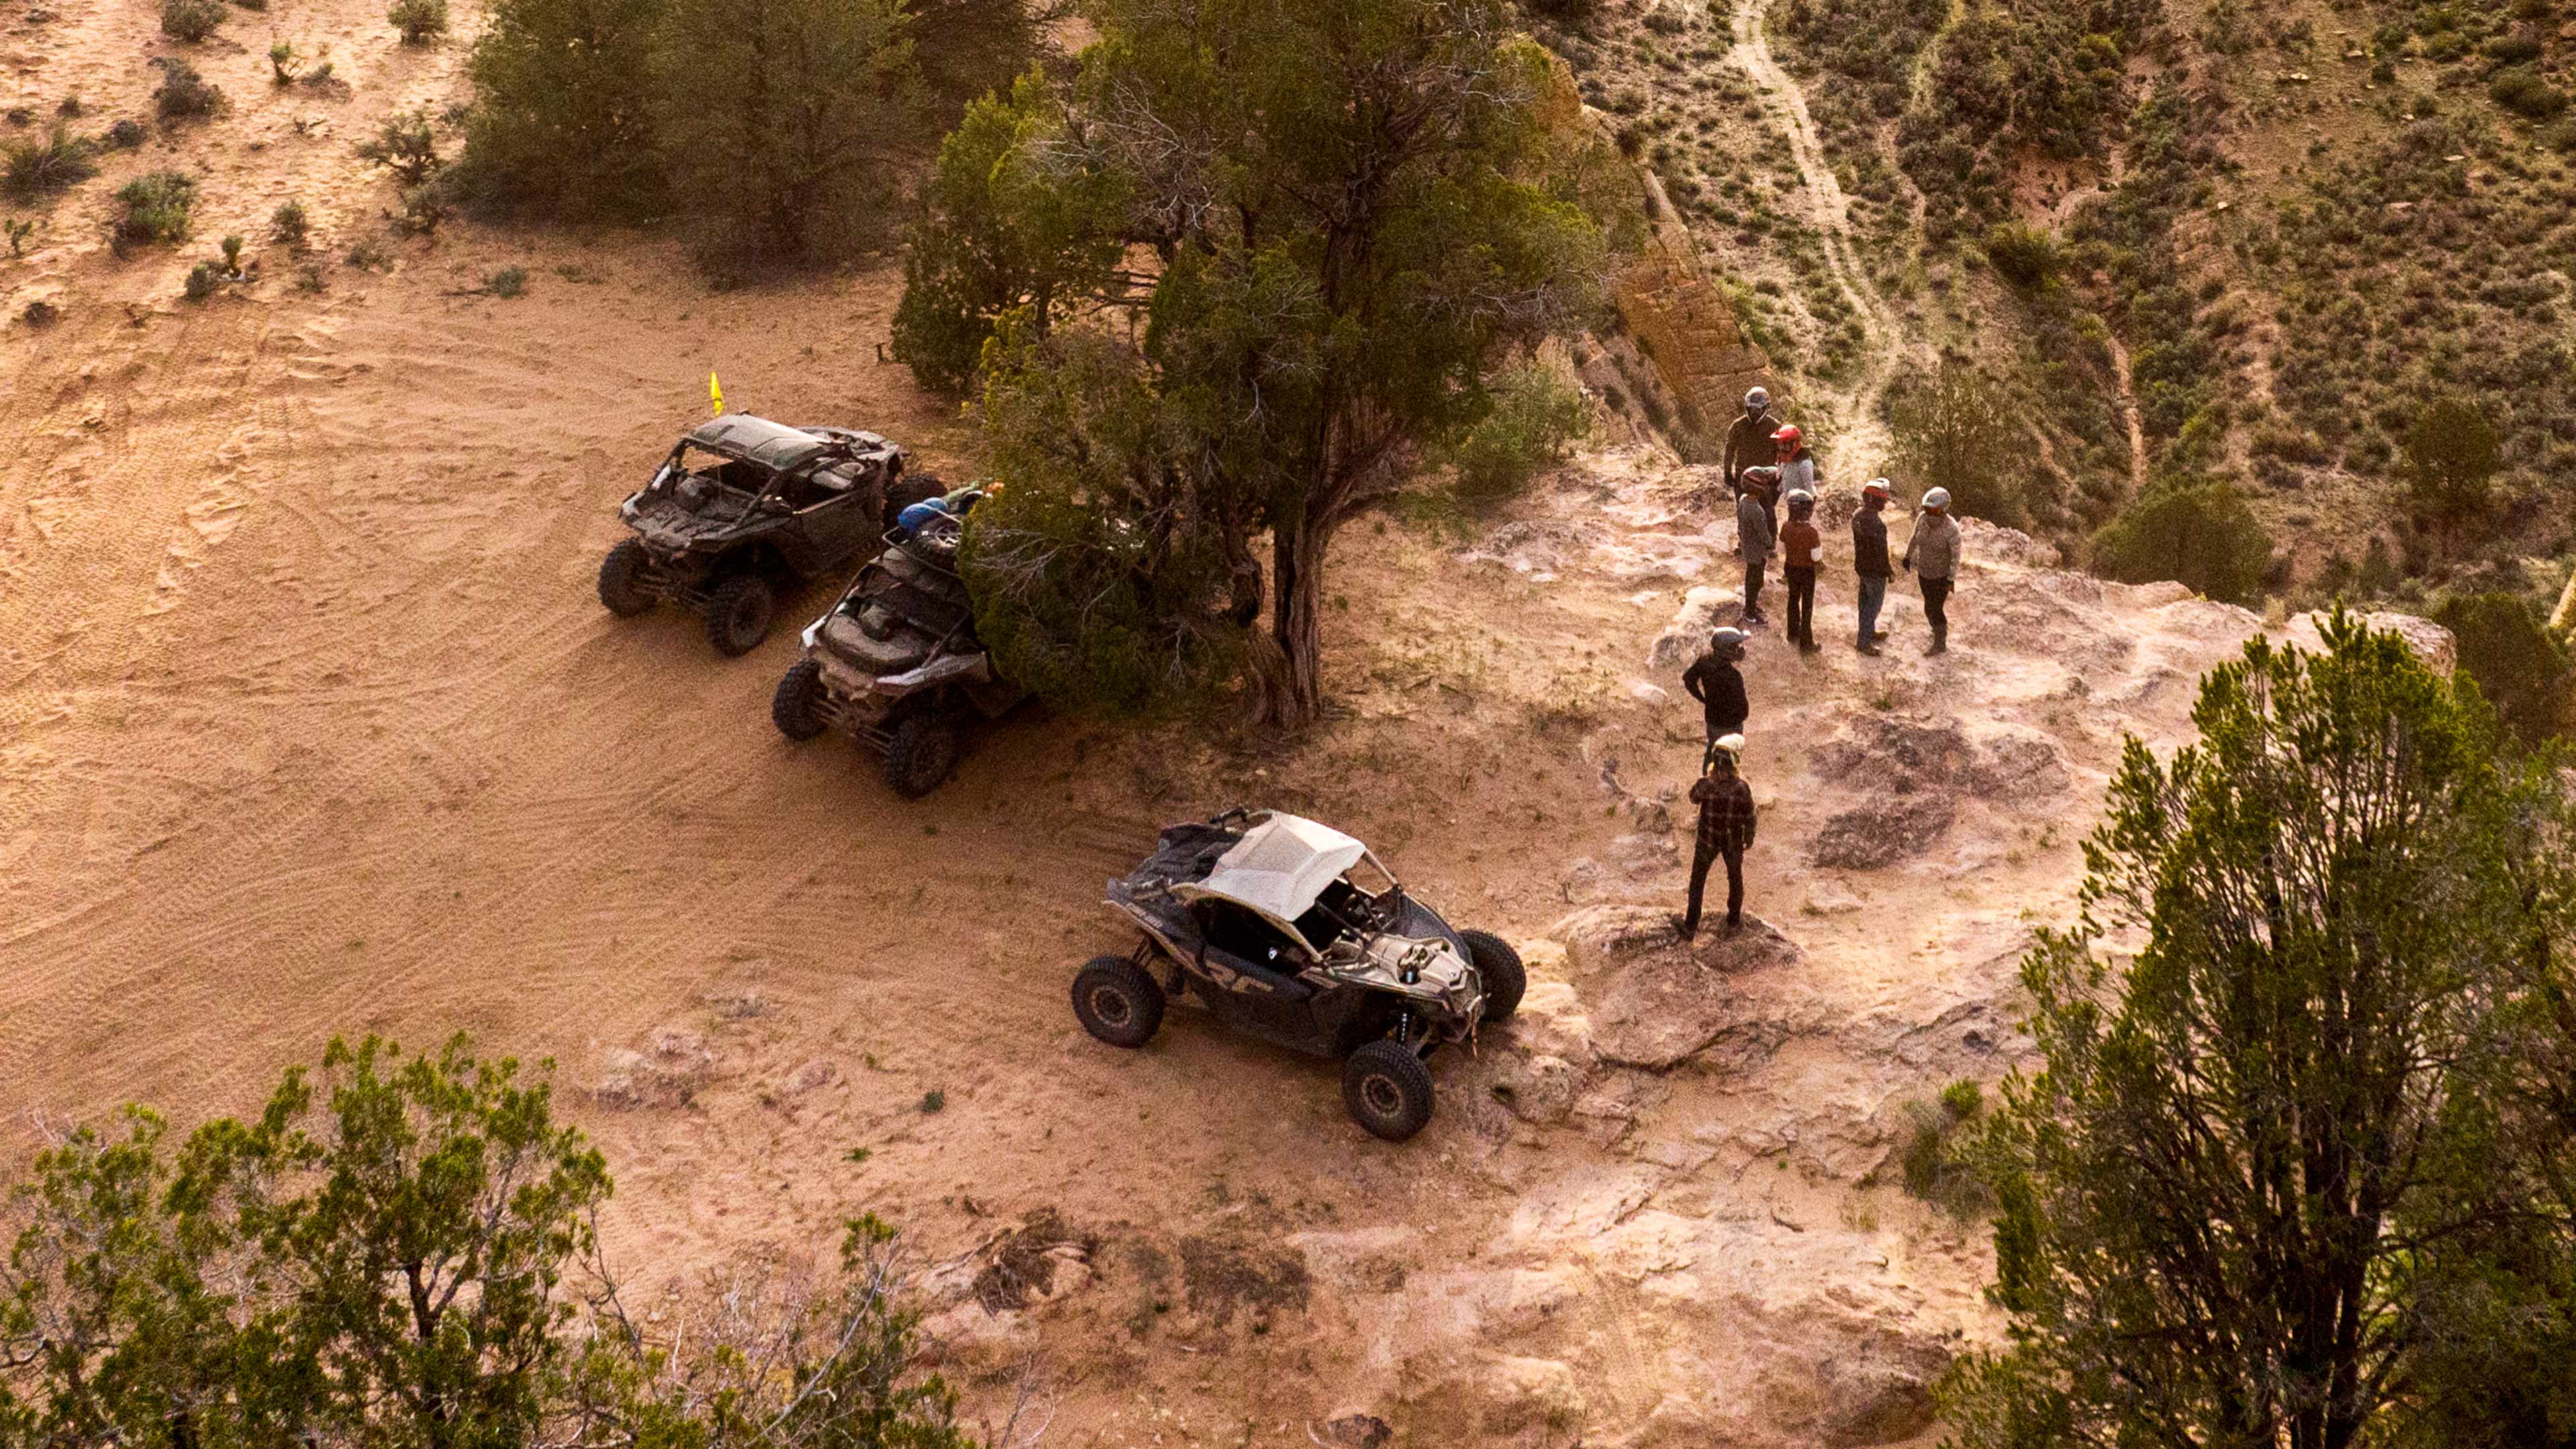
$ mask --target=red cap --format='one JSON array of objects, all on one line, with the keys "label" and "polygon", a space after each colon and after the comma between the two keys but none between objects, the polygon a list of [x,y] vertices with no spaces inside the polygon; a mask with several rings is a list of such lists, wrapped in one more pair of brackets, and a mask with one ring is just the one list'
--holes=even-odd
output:
[{"label": "red cap", "polygon": [[1781,426],[1772,436],[1774,441],[1780,442],[1797,443],[1802,442],[1802,433],[1795,424]]}]

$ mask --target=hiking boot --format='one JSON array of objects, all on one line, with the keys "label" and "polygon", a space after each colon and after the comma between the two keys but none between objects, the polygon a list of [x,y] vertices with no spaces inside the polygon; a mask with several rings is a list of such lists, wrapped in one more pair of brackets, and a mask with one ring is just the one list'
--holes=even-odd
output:
[{"label": "hiking boot", "polygon": [[1934,656],[1946,654],[1947,650],[1946,641],[1937,639],[1926,646],[1923,652],[1926,656]]},{"label": "hiking boot", "polygon": [[1695,937],[1696,928],[1683,917],[1675,916],[1670,918],[1670,923],[1676,934],[1681,940],[1688,941]]},{"label": "hiking boot", "polygon": [[1857,646],[1856,652],[1861,656],[1874,658],[1880,657],[1882,652],[1873,644],[1864,643]]}]

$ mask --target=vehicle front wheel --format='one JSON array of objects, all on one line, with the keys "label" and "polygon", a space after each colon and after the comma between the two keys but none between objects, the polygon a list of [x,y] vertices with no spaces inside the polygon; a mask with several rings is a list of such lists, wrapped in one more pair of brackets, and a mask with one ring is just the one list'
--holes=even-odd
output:
[{"label": "vehicle front wheel", "polygon": [[1525,968],[1515,949],[1496,935],[1467,929],[1458,933],[1483,983],[1485,998],[1481,1019],[1485,1023],[1498,1022],[1512,1016],[1523,997],[1526,985]]},{"label": "vehicle front wheel", "polygon": [[773,695],[773,723],[787,739],[800,741],[812,738],[827,727],[821,709],[825,695],[820,661],[805,659],[792,666],[782,677]]},{"label": "vehicle front wheel", "polygon": [[963,753],[962,731],[955,722],[936,713],[923,711],[906,715],[891,728],[885,760],[885,773],[889,786],[904,798],[919,798],[937,788],[952,772]]},{"label": "vehicle front wheel", "polygon": [[725,580],[711,592],[707,609],[707,629],[710,642],[720,654],[735,658],[753,650],[766,638],[776,611],[776,596],[766,580],[756,575],[744,574]]},{"label": "vehicle front wheel", "polygon": [[1347,1059],[1342,1076],[1346,1107],[1356,1121],[1375,1136],[1390,1141],[1403,1141],[1418,1133],[1433,1115],[1434,1085],[1428,1067],[1410,1048],[1391,1038],[1365,1043]]},{"label": "vehicle front wheel", "polygon": [[603,561],[597,576],[597,592],[602,605],[618,617],[634,617],[650,609],[656,600],[641,587],[641,576],[649,562],[649,556],[640,540],[629,538],[612,547]]},{"label": "vehicle front wheel", "polygon": [[1098,1040],[1124,1048],[1140,1048],[1156,1034],[1166,1006],[1165,993],[1151,975],[1126,957],[1100,956],[1086,963],[1073,979],[1071,1004],[1086,1030]]}]

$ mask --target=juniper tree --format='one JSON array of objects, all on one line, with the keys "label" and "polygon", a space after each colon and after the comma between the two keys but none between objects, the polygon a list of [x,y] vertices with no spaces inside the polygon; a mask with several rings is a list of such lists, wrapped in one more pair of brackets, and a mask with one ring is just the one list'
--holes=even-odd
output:
[{"label": "juniper tree", "polygon": [[2205,679],[2193,718],[2201,739],[2164,762],[2132,739],[2091,842],[2080,924],[2043,935],[2023,965],[2039,1068],[2009,1080],[1977,1154],[2000,1199],[1994,1301],[2010,1315],[2007,1346],[1965,1359],[1944,1392],[1955,1442],[1978,1449],[2047,1445],[2191,1449],[2343,1449],[2362,1442],[2543,1443],[2570,1430],[2560,1357],[2576,1340],[2576,1102],[2563,1077],[2575,1044],[2567,799],[2549,764],[2500,763],[2492,713],[2425,667],[2398,637],[2337,614],[2319,656],[2258,641]]}]

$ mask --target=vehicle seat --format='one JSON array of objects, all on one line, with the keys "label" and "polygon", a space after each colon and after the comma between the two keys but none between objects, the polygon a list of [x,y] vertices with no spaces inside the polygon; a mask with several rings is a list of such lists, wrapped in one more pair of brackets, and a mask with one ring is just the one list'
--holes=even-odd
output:
[{"label": "vehicle seat", "polygon": [[1210,959],[1272,985],[1282,997],[1297,998],[1312,994],[1312,987],[1297,977],[1302,965],[1301,954],[1281,933],[1254,913],[1224,900],[1203,900],[1192,905]]}]

